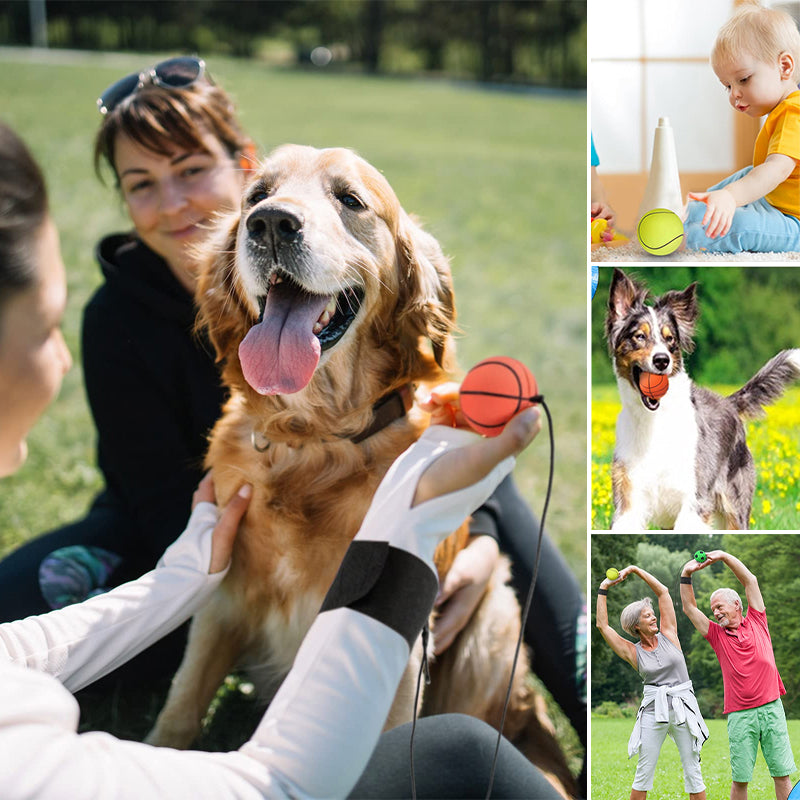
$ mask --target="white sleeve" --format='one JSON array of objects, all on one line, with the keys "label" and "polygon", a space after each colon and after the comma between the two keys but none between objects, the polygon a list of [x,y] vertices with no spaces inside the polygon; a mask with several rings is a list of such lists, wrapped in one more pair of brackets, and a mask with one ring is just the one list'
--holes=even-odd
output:
[{"label": "white sleeve", "polygon": [[[344,606],[320,613],[302,644],[293,667],[251,740],[235,753],[183,752],[118,740],[105,733],[76,734],[78,708],[73,698],[47,675],[0,662],[0,795],[5,800],[63,800],[129,800],[190,797],[194,800],[249,800],[256,798],[345,797],[354,786],[373,751],[409,656],[408,640],[378,619]],[[404,454],[381,485],[357,538],[361,541],[384,541],[417,557],[434,573],[433,549],[490,495],[514,463],[509,458],[478,484],[409,509],[421,470],[446,450],[476,440],[477,436],[449,429],[432,428]],[[401,607],[408,598],[394,597],[393,604]]]},{"label": "white sleeve", "polygon": [[44,614],[0,625],[0,659],[48,673],[59,679],[70,691],[76,691],[109,673],[174,629],[195,613],[221,581],[225,573],[207,574],[211,550],[211,537],[219,516],[216,506],[210,503],[199,503],[193,512],[185,531],[165,552],[155,569],[139,578],[86,601]]},{"label": "white sleeve", "polygon": [[106,733],[96,732],[80,734],[76,733],[79,711],[77,703],[58,681],[40,672],[0,662],[0,797],[6,800],[173,800],[180,797],[195,800],[258,800],[264,798],[289,798],[290,794],[263,765],[237,752],[225,753],[186,752],[154,747],[143,743],[120,740]]},{"label": "white sleeve", "polygon": [[[284,781],[300,797],[346,797],[358,780],[378,740],[408,660],[409,646],[405,638],[379,620],[347,607],[321,612],[303,641],[292,668],[251,739],[240,751],[280,772]],[[409,552],[425,563],[435,577],[433,557],[436,546],[484,502],[513,467],[514,459],[510,456],[479,483],[410,508],[421,472],[445,451],[478,441],[478,435],[466,431],[434,426],[396,461],[377,491],[355,541],[388,541],[390,546]],[[402,607],[409,599],[402,596],[391,598],[394,605]],[[419,620],[417,633],[424,625],[425,618]]]}]

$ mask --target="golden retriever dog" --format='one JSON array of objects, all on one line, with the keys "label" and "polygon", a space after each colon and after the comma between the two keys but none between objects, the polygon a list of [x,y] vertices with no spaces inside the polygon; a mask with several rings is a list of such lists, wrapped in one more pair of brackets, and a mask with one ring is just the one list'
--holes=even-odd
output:
[{"label": "golden retriever dog", "polygon": [[[449,266],[437,242],[406,215],[383,175],[351,151],[285,145],[269,156],[244,192],[241,210],[222,220],[198,287],[199,323],[208,329],[232,394],[211,436],[206,465],[213,467],[218,500],[223,505],[242,482],[249,481],[255,490],[234,549],[232,565],[219,591],[193,620],[186,653],[149,742],[186,748],[197,735],[206,709],[227,673],[237,667],[246,669],[264,700],[270,698],[291,667],[297,649],[321,605],[348,546],[358,530],[378,484],[396,457],[420,436],[429,417],[412,404],[414,386],[443,383],[453,372],[454,303]],[[470,622],[434,667],[433,682],[424,695],[424,713],[463,712],[499,725],[520,623],[519,605],[507,582],[508,564],[502,561]],[[566,795],[573,782],[540,700],[526,684],[527,659],[522,657],[514,674],[511,704],[504,730]],[[411,720],[420,646],[416,647],[387,722],[387,728]],[[463,529],[439,555],[443,571],[467,538]]]}]

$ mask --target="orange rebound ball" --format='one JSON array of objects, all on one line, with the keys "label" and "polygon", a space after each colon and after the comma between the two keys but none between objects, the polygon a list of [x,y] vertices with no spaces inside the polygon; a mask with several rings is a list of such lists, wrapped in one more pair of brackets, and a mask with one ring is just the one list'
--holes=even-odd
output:
[{"label": "orange rebound ball", "polygon": [[662,397],[667,393],[669,386],[669,378],[665,375],[646,372],[642,372],[639,379],[639,388],[643,394],[654,399],[658,399]]},{"label": "orange rebound ball", "polygon": [[474,430],[489,437],[498,435],[503,429],[505,425],[514,415],[535,404],[532,399],[538,394],[537,384],[533,375],[524,364],[513,358],[502,356],[497,356],[482,360],[466,374],[460,388],[460,405],[463,415]]}]

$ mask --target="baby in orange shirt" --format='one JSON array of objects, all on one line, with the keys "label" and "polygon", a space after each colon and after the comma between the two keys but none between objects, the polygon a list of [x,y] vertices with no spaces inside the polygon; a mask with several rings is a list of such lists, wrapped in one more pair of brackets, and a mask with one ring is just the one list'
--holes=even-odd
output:
[{"label": "baby in orange shirt", "polygon": [[719,32],[711,57],[712,67],[728,93],[731,105],[739,112],[755,118],[768,116],[756,141],[752,166],[740,171],[703,193],[690,193],[685,224],[687,248],[736,253],[743,251],[763,252],[800,250],[800,68],[800,31],[788,13],[754,4],[744,5]]}]

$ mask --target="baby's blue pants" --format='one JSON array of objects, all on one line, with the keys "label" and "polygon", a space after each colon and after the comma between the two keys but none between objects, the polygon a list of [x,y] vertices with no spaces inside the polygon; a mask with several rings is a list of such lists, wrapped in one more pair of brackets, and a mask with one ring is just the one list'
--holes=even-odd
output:
[{"label": "baby's blue pants", "polygon": [[[744,251],[755,252],[783,252],[800,251],[800,219],[783,213],[768,203],[763,197],[753,202],[736,209],[730,231],[724,236],[712,239],[707,237],[701,223],[707,207],[704,202],[689,200],[687,218],[685,222],[686,244],[688,249],[715,252],[736,253]],[[753,168],[748,167],[732,175],[708,190],[719,189],[741,178]]]}]

